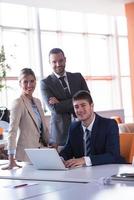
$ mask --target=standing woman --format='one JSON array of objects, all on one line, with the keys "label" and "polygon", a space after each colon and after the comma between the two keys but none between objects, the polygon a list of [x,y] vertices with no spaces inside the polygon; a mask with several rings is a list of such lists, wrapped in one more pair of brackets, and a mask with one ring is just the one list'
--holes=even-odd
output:
[{"label": "standing woman", "polygon": [[40,100],[32,96],[35,89],[36,83],[36,78],[34,72],[29,68],[25,68],[21,70],[19,78],[19,84],[22,92],[20,97],[14,101],[11,109],[10,118],[10,124],[8,142],[8,148],[9,162],[8,166],[7,166],[2,169],[11,169],[14,167],[20,167],[16,162],[15,160],[24,161],[29,161],[24,149],[27,148],[40,148],[44,146],[47,146],[48,140],[48,129],[46,125],[46,122],[43,110],[41,104]]}]

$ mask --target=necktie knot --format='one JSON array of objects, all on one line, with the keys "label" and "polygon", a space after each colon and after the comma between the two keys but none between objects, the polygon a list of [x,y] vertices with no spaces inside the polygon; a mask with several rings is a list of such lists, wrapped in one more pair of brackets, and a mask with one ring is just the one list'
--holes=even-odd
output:
[{"label": "necktie knot", "polygon": [[62,76],[58,78],[61,80],[64,80],[65,76]]}]

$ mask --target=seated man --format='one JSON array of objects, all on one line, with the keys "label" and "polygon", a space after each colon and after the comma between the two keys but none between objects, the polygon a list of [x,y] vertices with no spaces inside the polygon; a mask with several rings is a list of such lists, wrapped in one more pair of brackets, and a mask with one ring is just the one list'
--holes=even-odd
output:
[{"label": "seated man", "polygon": [[94,106],[92,98],[89,92],[83,90],[76,93],[73,97],[73,104],[76,116],[79,120],[74,122],[70,125],[68,139],[66,144],[60,154],[64,159],[65,167],[73,167],[86,165],[86,166],[106,164],[121,163],[125,163],[125,159],[120,156],[119,133],[118,126],[115,120],[111,119],[104,118],[100,116],[94,112]]}]

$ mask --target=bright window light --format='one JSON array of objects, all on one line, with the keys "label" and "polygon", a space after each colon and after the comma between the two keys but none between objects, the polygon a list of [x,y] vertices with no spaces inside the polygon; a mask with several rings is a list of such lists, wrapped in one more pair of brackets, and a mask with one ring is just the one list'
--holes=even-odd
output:
[{"label": "bright window light", "polygon": [[5,3],[1,3],[1,21],[2,25],[6,26],[19,27],[27,28],[29,27],[28,20],[28,7],[20,5],[11,4]]}]

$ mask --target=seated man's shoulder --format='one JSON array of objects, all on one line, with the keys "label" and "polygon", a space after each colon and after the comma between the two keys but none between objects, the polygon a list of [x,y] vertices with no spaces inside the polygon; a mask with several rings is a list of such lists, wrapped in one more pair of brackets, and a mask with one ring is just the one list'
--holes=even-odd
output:
[{"label": "seated man's shoulder", "polygon": [[79,121],[75,121],[71,123],[70,128],[74,129],[79,127],[80,125],[81,127],[81,122]]},{"label": "seated man's shoulder", "polygon": [[114,119],[103,117],[99,115],[97,115],[97,119],[103,124],[105,123],[106,124],[117,124],[117,123]]}]

